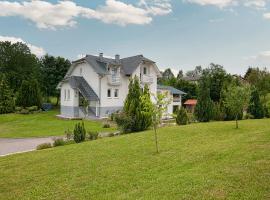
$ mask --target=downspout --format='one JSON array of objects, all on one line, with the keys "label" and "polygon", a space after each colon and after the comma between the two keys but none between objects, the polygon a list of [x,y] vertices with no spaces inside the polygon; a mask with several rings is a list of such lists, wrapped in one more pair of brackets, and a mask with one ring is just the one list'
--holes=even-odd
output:
[{"label": "downspout", "polygon": [[101,108],[101,82],[102,76],[99,76],[99,104],[98,115],[100,118]]}]

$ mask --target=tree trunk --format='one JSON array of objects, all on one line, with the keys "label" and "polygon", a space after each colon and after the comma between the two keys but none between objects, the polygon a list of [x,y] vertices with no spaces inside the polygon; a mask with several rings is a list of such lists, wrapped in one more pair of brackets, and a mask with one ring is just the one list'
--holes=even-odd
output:
[{"label": "tree trunk", "polygon": [[156,147],[156,152],[159,153],[158,144],[158,142],[157,133],[156,128],[157,130],[156,125],[154,125],[155,141]]}]

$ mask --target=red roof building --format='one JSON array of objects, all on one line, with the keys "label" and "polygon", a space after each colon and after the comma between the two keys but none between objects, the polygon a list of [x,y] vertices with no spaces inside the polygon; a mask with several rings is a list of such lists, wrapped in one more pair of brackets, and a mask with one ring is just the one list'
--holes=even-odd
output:
[{"label": "red roof building", "polygon": [[188,100],[184,102],[184,105],[188,112],[189,112],[193,113],[196,105],[197,104],[197,100],[195,99],[188,99]]}]

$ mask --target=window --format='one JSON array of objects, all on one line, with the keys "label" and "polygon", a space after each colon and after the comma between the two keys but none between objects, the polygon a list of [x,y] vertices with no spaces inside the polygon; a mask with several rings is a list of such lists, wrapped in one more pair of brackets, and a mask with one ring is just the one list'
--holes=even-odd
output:
[{"label": "window", "polygon": [[107,97],[110,98],[111,96],[111,89],[108,89],[107,92]]},{"label": "window", "polygon": [[64,100],[66,100],[66,88],[64,91]]},{"label": "window", "polygon": [[70,100],[70,90],[68,88],[68,92],[67,99]]},{"label": "window", "polygon": [[110,71],[110,67],[108,67],[107,69],[108,73]]},{"label": "window", "polygon": [[82,68],[80,68],[80,75],[82,75]]},{"label": "window", "polygon": [[115,89],[114,93],[114,97],[116,97],[117,98],[119,94],[119,90],[117,89]]},{"label": "window", "polygon": [[145,66],[143,69],[143,74],[146,75],[147,73],[147,68]]}]

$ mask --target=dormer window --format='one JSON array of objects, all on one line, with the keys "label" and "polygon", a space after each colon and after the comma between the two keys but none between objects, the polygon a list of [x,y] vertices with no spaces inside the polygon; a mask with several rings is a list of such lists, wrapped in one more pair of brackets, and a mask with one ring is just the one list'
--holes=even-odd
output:
[{"label": "dormer window", "polygon": [[147,68],[145,67],[143,67],[143,74],[146,75],[147,75]]}]

